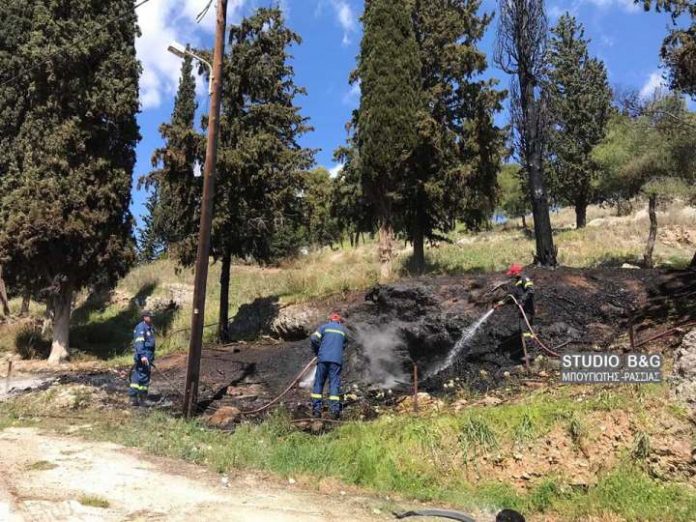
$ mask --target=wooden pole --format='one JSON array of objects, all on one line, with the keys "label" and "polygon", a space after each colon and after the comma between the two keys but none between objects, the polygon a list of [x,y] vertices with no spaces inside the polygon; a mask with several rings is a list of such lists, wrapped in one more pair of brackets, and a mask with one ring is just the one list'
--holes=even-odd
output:
[{"label": "wooden pole", "polygon": [[223,74],[224,46],[228,0],[217,0],[216,21],[216,31],[212,72],[212,88],[208,130],[208,135],[204,174],[203,192],[194,285],[193,307],[191,325],[191,332],[184,398],[183,413],[187,419],[196,413],[197,405],[205,310],[206,290],[211,236],[215,183],[215,172],[220,121],[220,114]]}]

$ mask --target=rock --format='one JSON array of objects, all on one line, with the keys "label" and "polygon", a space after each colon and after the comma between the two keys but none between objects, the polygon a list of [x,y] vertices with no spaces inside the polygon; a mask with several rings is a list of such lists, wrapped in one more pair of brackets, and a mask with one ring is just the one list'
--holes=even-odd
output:
[{"label": "rock", "polygon": [[675,356],[674,368],[675,378],[672,384],[672,390],[674,395],[680,399],[690,404],[696,408],[696,328],[685,335],[680,346],[677,350]]},{"label": "rock", "polygon": [[169,284],[164,287],[164,292],[157,295],[148,296],[142,304],[145,309],[161,311],[168,310],[175,310],[192,303],[193,299],[193,286],[184,284]]},{"label": "rock", "polygon": [[676,353],[675,364],[675,371],[679,376],[692,378],[696,377],[696,328],[685,335],[679,348]]},{"label": "rock", "polygon": [[469,402],[465,399],[460,399],[451,404],[455,412],[458,412],[464,409],[465,409]]},{"label": "rock", "polygon": [[323,319],[323,315],[315,308],[304,305],[292,305],[280,309],[277,317],[273,319],[270,325],[270,333],[275,337],[290,341],[302,340],[309,336],[317,325]]},{"label": "rock", "polygon": [[226,428],[238,420],[241,416],[241,412],[237,407],[224,406],[219,409],[212,415],[208,419],[208,424],[214,427],[221,428]]},{"label": "rock", "polygon": [[521,461],[523,459],[523,455],[520,453],[515,453],[514,455],[513,453],[513,458],[517,461]]},{"label": "rock", "polygon": [[623,269],[640,269],[640,267],[627,263],[625,263],[621,265],[622,270]]},{"label": "rock", "polygon": [[503,402],[500,398],[493,396],[486,396],[481,400],[481,404],[488,406],[495,406],[500,404]]},{"label": "rock", "polygon": [[288,480],[288,483],[292,485],[296,483],[296,480],[294,478],[290,477]]}]

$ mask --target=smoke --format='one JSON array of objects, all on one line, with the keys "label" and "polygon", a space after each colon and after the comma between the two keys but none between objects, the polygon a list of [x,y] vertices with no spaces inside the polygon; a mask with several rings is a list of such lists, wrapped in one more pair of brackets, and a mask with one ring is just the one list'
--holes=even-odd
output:
[{"label": "smoke", "polygon": [[367,383],[389,389],[411,381],[403,368],[408,359],[408,353],[406,343],[401,333],[401,323],[393,323],[385,326],[358,325],[351,331],[351,336],[358,351],[361,359],[362,373],[362,380]]}]

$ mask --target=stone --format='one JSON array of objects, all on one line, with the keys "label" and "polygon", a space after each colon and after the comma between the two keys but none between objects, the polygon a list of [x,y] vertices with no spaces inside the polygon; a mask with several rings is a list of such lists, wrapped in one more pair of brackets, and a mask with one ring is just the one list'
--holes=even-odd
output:
[{"label": "stone", "polygon": [[241,412],[237,407],[223,406],[210,416],[207,422],[211,426],[219,428],[226,428],[238,420],[241,416]]},{"label": "stone", "polygon": [[277,316],[272,321],[270,325],[270,333],[274,336],[281,339],[289,341],[295,341],[304,339],[309,336],[316,327],[324,318],[322,314],[315,308],[304,305],[291,305],[280,309]]},{"label": "stone", "polygon": [[685,335],[679,348],[676,353],[675,364],[675,371],[679,376],[692,378],[696,377],[696,328]]},{"label": "stone", "polygon": [[482,399],[481,403],[484,405],[489,406],[495,406],[500,404],[503,402],[500,398],[493,396],[487,396]]},{"label": "stone", "polygon": [[627,263],[625,263],[621,265],[622,270],[623,269],[640,269],[640,267],[638,266]]}]

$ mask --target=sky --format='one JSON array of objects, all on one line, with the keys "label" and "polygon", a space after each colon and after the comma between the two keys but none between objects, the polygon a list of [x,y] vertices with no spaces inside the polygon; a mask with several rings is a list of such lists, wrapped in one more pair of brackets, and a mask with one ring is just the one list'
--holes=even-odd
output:
[{"label": "sky", "polygon": [[[349,85],[348,79],[359,51],[363,0],[228,0],[228,22],[233,24],[259,7],[278,5],[284,10],[288,26],[303,38],[302,44],[291,49],[296,84],[306,88],[307,94],[296,101],[315,130],[301,139],[303,146],[318,149],[316,164],[334,171],[341,167],[333,161],[333,151],[346,141],[345,125],[359,102],[359,87]],[[141,111],[138,117],[142,138],[138,147],[131,209],[140,225],[147,193],[137,187],[137,180],[152,170],[151,159],[154,150],[163,144],[158,127],[169,120],[178,83],[181,61],[166,50],[172,40],[197,47],[212,47],[214,32],[214,9],[198,24],[195,18],[209,0],[152,0],[137,11],[142,34],[137,43],[137,53],[143,67],[140,89]],[[586,35],[591,39],[590,53],[606,62],[611,85],[637,89],[647,97],[664,82],[659,59],[660,46],[672,22],[665,14],[645,13],[630,0],[547,0],[546,5],[550,23],[554,24],[564,12],[571,11],[585,27]],[[507,88],[510,79],[492,64],[496,24],[494,19],[480,45],[489,57],[489,68],[484,76],[500,79],[500,88]],[[198,89],[199,112],[206,112],[208,107],[207,87],[199,80]],[[483,0],[480,12],[495,12],[496,0]],[[496,118],[502,124],[506,123],[507,115],[505,111]]]}]

